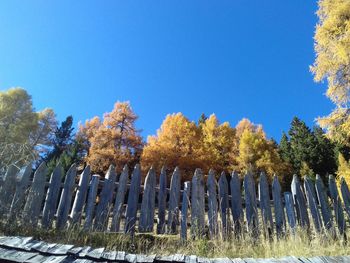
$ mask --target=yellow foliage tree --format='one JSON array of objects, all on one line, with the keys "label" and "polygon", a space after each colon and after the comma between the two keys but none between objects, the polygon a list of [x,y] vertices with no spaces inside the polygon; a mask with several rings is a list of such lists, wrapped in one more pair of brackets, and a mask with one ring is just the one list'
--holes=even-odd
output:
[{"label": "yellow foliage tree", "polygon": [[207,172],[209,169],[213,169],[220,173],[223,171],[230,172],[230,168],[233,166],[232,153],[236,150],[237,146],[235,142],[235,129],[230,126],[228,122],[220,124],[214,113],[210,117],[205,120],[205,122],[199,125],[201,133],[201,141],[200,146],[201,152],[201,157],[202,163],[201,168]]},{"label": "yellow foliage tree", "polygon": [[343,177],[348,186],[349,184],[350,186],[350,166],[349,162],[346,161],[343,155],[339,153],[338,158],[338,167],[336,179],[338,187],[339,185],[340,187],[341,178]]},{"label": "yellow foliage tree", "polygon": [[341,143],[345,143],[350,146],[350,112],[349,107],[350,97],[349,93],[350,89],[350,4],[348,0],[318,0],[319,7],[318,12],[319,21],[316,27],[315,38],[315,46],[316,58],[311,70],[314,73],[315,81],[319,82],[326,79],[328,83],[328,88],[326,94],[336,105],[336,109],[328,116],[318,119],[320,126],[328,130],[330,137]]},{"label": "yellow foliage tree", "polygon": [[126,164],[132,167],[139,161],[143,145],[141,135],[140,137],[139,132],[135,127],[135,122],[138,118],[132,110],[129,102],[116,102],[112,111],[112,112],[104,114],[103,122],[97,117],[85,122],[85,126],[80,125],[79,131],[77,136],[81,141],[85,140],[85,144],[88,149],[86,161],[90,164],[93,171],[102,174],[106,171],[111,164],[115,165],[117,169],[121,169]]},{"label": "yellow foliage tree", "polygon": [[192,178],[193,171],[201,165],[200,154],[200,133],[199,129],[194,122],[192,122],[185,117],[181,112],[176,114],[167,115],[160,128],[157,132],[157,136],[149,136],[147,144],[144,148],[142,153],[141,162],[143,169],[148,169],[152,166],[159,171],[162,166],[166,166],[168,170],[172,172],[177,165],[182,170],[182,179],[184,180]]}]

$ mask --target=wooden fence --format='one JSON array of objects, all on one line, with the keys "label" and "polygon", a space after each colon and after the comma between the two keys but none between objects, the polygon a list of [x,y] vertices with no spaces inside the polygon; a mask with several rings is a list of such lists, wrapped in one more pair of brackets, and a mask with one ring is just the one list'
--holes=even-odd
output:
[{"label": "wooden fence", "polygon": [[192,237],[226,238],[232,236],[248,235],[254,238],[262,235],[267,238],[280,237],[287,233],[295,233],[298,226],[308,231],[313,231],[317,234],[329,233],[333,236],[344,236],[346,232],[346,223],[343,210],[350,218],[350,191],[344,180],[341,181],[339,194],[334,176],[329,176],[327,189],[318,175],[315,182],[305,177],[302,184],[298,177],[294,176],[291,186],[291,192],[282,193],[278,178],[275,176],[270,187],[266,175],[262,173],[259,178],[257,188],[253,175],[247,172],[242,181],[236,172],[229,177],[222,173],[217,182],[214,172],[210,171],[206,180],[201,170],[196,170],[191,182],[185,182],[182,189],[180,171],[176,168],[171,177],[169,188],[165,168],[158,177],[154,170],[150,169],[145,179],[144,185],[141,185],[141,168],[137,164],[130,175],[127,165],[118,177],[112,165],[103,179],[98,175],[91,175],[89,165],[78,177],[76,165],[72,165],[63,177],[60,164],[55,168],[47,182],[47,167],[43,162],[33,174],[30,164],[20,170],[11,165],[0,182],[0,217],[11,222],[17,221],[24,225],[33,227],[65,229],[75,227],[89,231],[100,231],[119,232],[134,235],[135,231],[142,232],[156,232],[160,234],[179,234],[182,240],[187,239],[188,233]]}]

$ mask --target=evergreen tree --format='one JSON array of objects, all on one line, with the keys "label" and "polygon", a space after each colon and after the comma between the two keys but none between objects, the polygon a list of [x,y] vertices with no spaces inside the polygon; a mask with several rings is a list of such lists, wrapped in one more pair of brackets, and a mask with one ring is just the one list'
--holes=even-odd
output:
[{"label": "evergreen tree", "polygon": [[287,162],[290,163],[292,162],[292,157],[291,146],[288,138],[285,132],[284,131],[279,145],[279,153],[282,159]]}]

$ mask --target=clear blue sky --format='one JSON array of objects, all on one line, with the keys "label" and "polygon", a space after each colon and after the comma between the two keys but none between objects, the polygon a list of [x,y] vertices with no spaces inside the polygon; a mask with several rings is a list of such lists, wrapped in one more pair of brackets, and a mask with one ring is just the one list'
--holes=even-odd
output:
[{"label": "clear blue sky", "polygon": [[120,1],[116,0],[90,1],[34,1],[12,0],[0,2],[0,91],[19,85],[31,94],[37,111],[49,106],[54,109],[59,119],[63,120],[67,115],[73,115],[76,123],[111,110],[115,101],[129,100],[134,110],[140,116],[136,126],[143,130],[142,135],[155,134],[167,113],[182,112],[192,120],[197,120],[202,112],[208,115],[214,112],[221,121],[229,121],[233,126],[245,116],[256,123],[261,123],[269,136],[279,140],[282,130],[288,130],[292,117],[296,115],[312,126],[316,117],[328,114],[333,107],[324,95],[326,86],[314,83],[309,68],[314,59],[313,34],[316,21],[316,2],[297,0],[283,1],[279,0],[179,1]]}]

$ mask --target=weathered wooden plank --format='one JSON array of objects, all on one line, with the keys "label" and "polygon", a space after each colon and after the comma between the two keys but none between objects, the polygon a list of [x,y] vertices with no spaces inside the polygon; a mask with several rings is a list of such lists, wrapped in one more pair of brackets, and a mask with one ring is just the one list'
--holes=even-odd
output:
[{"label": "weathered wooden plank", "polygon": [[16,184],[16,189],[11,205],[9,213],[9,220],[11,221],[20,216],[22,213],[25,202],[25,198],[29,191],[28,187],[29,187],[30,183],[31,182],[29,182],[32,171],[32,165],[30,164],[22,168],[18,174],[18,181]]},{"label": "weathered wooden plank", "polygon": [[85,248],[84,246],[80,252],[79,252],[78,256],[80,257],[84,257],[93,249],[89,246],[85,246]]},{"label": "weathered wooden plank", "polygon": [[137,254],[136,257],[137,255],[136,260],[136,262],[141,263],[150,263],[154,262],[154,261],[156,257],[156,255],[155,254],[149,255]]},{"label": "weathered wooden plank", "polygon": [[21,249],[25,246],[30,242],[34,240],[33,239],[32,237],[18,237],[14,236],[16,237],[9,237],[6,241],[1,243],[2,247],[3,246],[14,248],[18,248]]},{"label": "weathered wooden plank", "polygon": [[230,184],[231,194],[231,208],[233,220],[235,234],[237,235],[241,232],[241,228],[242,228],[241,224],[243,217],[242,199],[241,192],[241,183],[237,173],[233,171],[231,178]]},{"label": "weathered wooden plank", "polygon": [[201,237],[204,233],[204,229],[205,221],[204,222],[205,214],[205,209],[204,182],[203,175],[201,169],[196,169],[194,175],[192,179],[192,183],[191,204],[191,231],[193,237],[199,236],[197,237]]},{"label": "weathered wooden plank", "polygon": [[229,210],[228,189],[228,184],[227,180],[226,175],[223,171],[218,182],[219,203],[220,211],[221,222],[222,232],[222,237],[225,239],[229,233],[228,221],[229,215]]},{"label": "weathered wooden plank", "polygon": [[117,251],[116,260],[119,261],[125,261],[125,259],[126,253],[123,251]]},{"label": "weathered wooden plank", "polygon": [[84,170],[80,176],[79,182],[74,201],[72,208],[71,217],[71,224],[74,225],[79,223],[83,212],[83,207],[85,203],[87,196],[88,189],[89,183],[91,177],[90,166],[88,166],[90,165],[86,166]]},{"label": "weathered wooden plank", "polygon": [[115,261],[115,259],[117,255],[117,251],[104,251],[101,257],[103,259],[105,259],[111,261]]},{"label": "weathered wooden plank", "polygon": [[311,214],[314,224],[315,229],[319,234],[321,231],[322,227],[322,223],[320,215],[318,209],[316,201],[316,197],[315,190],[314,186],[310,179],[306,176],[304,179],[304,187],[308,203],[308,204]]},{"label": "weathered wooden plank", "polygon": [[16,176],[19,171],[20,170],[13,165],[10,165],[6,172],[4,179],[3,185],[0,189],[0,216],[3,217],[7,217],[8,215],[8,210],[10,209],[11,203],[12,203],[16,188]]},{"label": "weathered wooden plank", "polygon": [[96,197],[98,188],[99,180],[99,175],[93,175],[90,183],[87,201],[86,208],[85,216],[84,229],[87,230],[91,229],[94,214],[94,210],[96,201]]},{"label": "weathered wooden plank", "polygon": [[74,182],[76,175],[76,164],[73,164],[69,169],[67,172],[65,179],[64,186],[62,191],[60,200],[57,211],[57,220],[56,225],[57,229],[61,229],[65,228],[67,222],[68,216],[70,209],[72,197],[72,193],[75,185]]},{"label": "weathered wooden plank", "polygon": [[217,236],[218,232],[218,207],[217,192],[216,187],[217,189],[217,184],[214,171],[211,169],[208,176],[207,183],[208,204],[208,215],[209,233],[211,238],[213,238]]},{"label": "weathered wooden plank", "polygon": [[105,249],[106,248],[101,247],[103,248],[99,248],[91,250],[86,254],[86,257],[96,259],[100,259],[102,256]]},{"label": "weathered wooden plank", "polygon": [[96,210],[94,222],[94,230],[101,231],[103,231],[107,229],[108,223],[108,216],[111,209],[111,203],[115,187],[116,174],[114,165],[110,165],[105,177],[103,187],[99,196],[99,202],[96,208]]},{"label": "weathered wooden plank", "polygon": [[115,199],[113,212],[113,216],[110,230],[113,232],[118,232],[120,229],[120,223],[123,212],[125,196],[126,195],[128,179],[129,175],[129,170],[127,165],[125,165],[119,179],[118,187]]},{"label": "weathered wooden plank", "polygon": [[308,215],[307,210],[305,197],[298,178],[295,174],[292,181],[291,188],[296,209],[298,221],[301,226],[307,228],[307,230],[310,226],[309,218]]},{"label": "weathered wooden plank", "polygon": [[245,198],[246,212],[246,216],[248,231],[253,237],[257,237],[259,235],[259,231],[258,224],[259,226],[258,215],[257,204],[255,188],[255,183],[252,175],[250,171],[245,175],[244,180],[244,188]]},{"label": "weathered wooden plank", "polygon": [[52,221],[56,212],[57,205],[62,175],[62,168],[61,164],[58,164],[55,168],[51,175],[49,188],[48,189],[45,202],[43,213],[42,222],[42,227],[47,228],[51,227]]},{"label": "weathered wooden plank", "polygon": [[153,232],[154,221],[155,201],[156,174],[152,166],[145,179],[143,196],[141,206],[140,216],[139,223],[139,229],[138,227],[139,232]]},{"label": "weathered wooden plank", "polygon": [[177,232],[177,227],[179,224],[179,208],[180,194],[180,190],[181,184],[180,186],[181,178],[180,171],[178,167],[176,167],[171,178],[170,187],[169,199],[168,218],[167,227],[167,231],[169,234],[173,234]]},{"label": "weathered wooden plank", "polygon": [[195,255],[188,255],[190,256],[185,256],[185,263],[197,263],[197,256]]},{"label": "weathered wooden plank", "polygon": [[327,192],[326,194],[326,189],[320,176],[317,173],[316,178],[315,186],[317,195],[319,203],[321,207],[321,212],[323,220],[323,225],[324,223],[325,228],[329,230],[332,229],[333,225],[332,219],[332,215],[328,201]]},{"label": "weathered wooden plank", "polygon": [[137,261],[137,255],[135,254],[128,254],[130,253],[126,254],[125,259],[127,262],[132,263],[136,263]]},{"label": "weathered wooden plank", "polygon": [[137,164],[134,169],[131,180],[131,183],[129,191],[128,200],[126,211],[125,229],[125,233],[129,234],[134,235],[136,222],[137,209],[139,197],[140,190],[141,176],[140,166]]},{"label": "weathered wooden plank", "polygon": [[29,191],[23,213],[23,222],[30,225],[34,226],[37,224],[44,197],[45,189],[46,174],[47,170],[46,164],[43,161],[37,169],[34,174],[33,181]]},{"label": "weathered wooden plank", "polygon": [[282,199],[281,192],[281,187],[277,176],[275,175],[273,179],[272,186],[272,193],[274,208],[275,221],[277,236],[279,237],[284,234],[285,228],[285,216]]},{"label": "weathered wooden plank", "polygon": [[181,227],[180,236],[182,240],[186,240],[187,238],[187,218],[188,208],[190,200],[191,185],[192,184],[188,181],[184,183],[184,187],[182,203],[181,212]]},{"label": "weathered wooden plank", "polygon": [[159,182],[158,202],[158,214],[157,233],[160,234],[164,234],[165,232],[165,217],[166,211],[167,187],[167,179],[166,168],[162,166]]},{"label": "weathered wooden plank", "polygon": [[74,245],[64,244],[57,244],[57,245],[48,250],[47,253],[54,255],[66,255],[68,252],[69,251],[74,247]]},{"label": "weathered wooden plank", "polygon": [[329,190],[334,212],[335,218],[338,228],[340,234],[343,235],[345,234],[346,226],[345,220],[344,217],[343,210],[337,187],[334,176],[330,174],[329,179]]},{"label": "weathered wooden plank", "polygon": [[293,194],[290,192],[285,192],[284,194],[285,206],[287,217],[288,223],[292,233],[294,233],[296,228],[296,218],[295,214],[294,205]]},{"label": "weathered wooden plank", "polygon": [[259,192],[259,198],[260,206],[262,217],[264,232],[266,237],[272,238],[273,230],[273,222],[271,209],[270,204],[270,198],[269,187],[267,179],[265,173],[261,173],[260,176],[259,184],[258,188]]},{"label": "weathered wooden plank", "polygon": [[8,250],[7,252],[6,249],[0,249],[0,259],[9,260],[11,261],[9,262],[27,262],[32,258],[33,258],[39,254],[35,252],[14,251],[11,253],[13,254],[8,254]]},{"label": "weathered wooden plank", "polygon": [[344,207],[346,212],[348,216],[349,219],[350,217],[350,194],[348,186],[346,183],[345,179],[342,176],[341,181],[340,187],[343,203],[344,201]]}]

